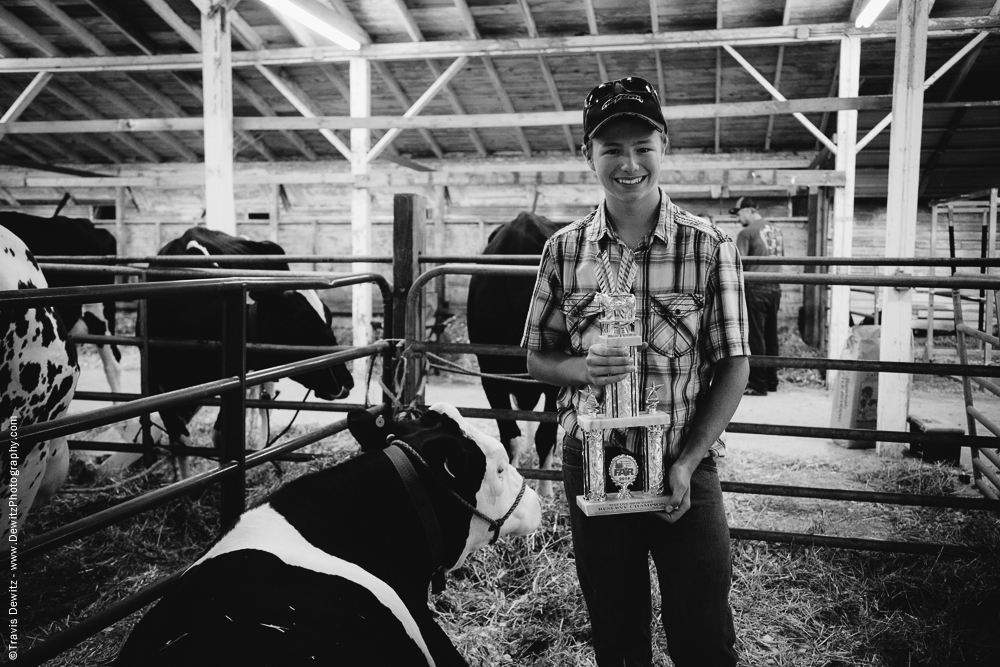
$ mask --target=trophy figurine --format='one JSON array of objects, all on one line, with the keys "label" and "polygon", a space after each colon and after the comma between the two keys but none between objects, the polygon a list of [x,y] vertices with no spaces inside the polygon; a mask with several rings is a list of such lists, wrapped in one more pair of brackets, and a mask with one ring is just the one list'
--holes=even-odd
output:
[{"label": "trophy figurine", "polygon": [[[634,372],[623,380],[604,387],[602,410],[598,411],[597,395],[591,387],[583,391],[583,399],[577,412],[577,420],[585,435],[584,452],[584,493],[577,497],[577,503],[586,516],[594,516],[663,510],[666,506],[663,469],[663,433],[672,415],[658,411],[660,385],[650,386],[646,391],[644,411],[639,410],[640,391],[638,373]],[[601,288],[594,300],[601,308],[599,341],[608,347],[628,347],[634,366],[638,368],[637,349],[644,342],[636,332],[636,296],[617,287],[623,284],[630,285],[634,277],[635,265],[622,268],[616,285],[609,285],[610,267],[607,256],[603,254],[597,282]],[[644,428],[640,452],[619,455],[606,462],[605,449],[608,433],[614,429],[637,428]],[[608,495],[605,482],[606,476],[619,488],[617,494]],[[631,489],[641,469],[643,473],[641,489]]]}]

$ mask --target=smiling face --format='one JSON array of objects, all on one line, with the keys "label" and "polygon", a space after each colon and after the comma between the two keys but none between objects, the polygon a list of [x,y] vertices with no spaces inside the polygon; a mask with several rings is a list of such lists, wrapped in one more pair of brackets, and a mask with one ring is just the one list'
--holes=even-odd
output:
[{"label": "smiling face", "polygon": [[618,203],[631,207],[655,207],[659,202],[658,181],[661,161],[666,149],[665,137],[646,122],[636,117],[624,116],[612,120],[603,125],[584,150],[590,167],[596,174],[605,192],[610,207]]}]

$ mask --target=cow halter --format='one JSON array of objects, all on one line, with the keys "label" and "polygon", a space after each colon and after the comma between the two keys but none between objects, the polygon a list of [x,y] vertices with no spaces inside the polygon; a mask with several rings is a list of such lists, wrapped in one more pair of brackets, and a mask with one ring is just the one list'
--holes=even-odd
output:
[{"label": "cow halter", "polygon": [[[493,532],[493,536],[489,543],[491,546],[497,542],[503,525],[513,514],[524,495],[526,488],[526,479],[522,478],[522,484],[515,500],[509,510],[500,519],[493,519],[486,515],[456,492],[446,486],[444,487],[451,495],[456,500],[488,524]],[[391,446],[396,446],[407,452],[426,469],[433,474],[432,469],[422,456],[407,443],[390,435],[387,440]]]}]

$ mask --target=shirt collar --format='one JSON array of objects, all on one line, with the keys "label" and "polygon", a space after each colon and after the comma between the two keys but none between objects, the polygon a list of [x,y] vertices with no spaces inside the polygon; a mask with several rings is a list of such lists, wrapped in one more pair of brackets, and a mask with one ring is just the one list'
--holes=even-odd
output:
[{"label": "shirt collar", "polygon": [[[663,189],[660,187],[660,208],[658,220],[653,230],[653,236],[669,246],[675,224],[674,215],[676,209]],[[606,236],[611,240],[617,240],[617,236],[608,222],[606,211],[606,202],[602,201],[594,213],[592,218],[588,225],[588,234],[587,238],[589,242],[596,243]]]}]

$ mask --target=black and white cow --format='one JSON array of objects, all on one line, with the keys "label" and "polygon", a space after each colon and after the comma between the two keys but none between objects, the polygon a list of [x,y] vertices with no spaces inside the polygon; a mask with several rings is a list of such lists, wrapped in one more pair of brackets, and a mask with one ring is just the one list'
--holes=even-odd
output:
[{"label": "black and white cow", "polygon": [[[197,666],[238,665],[242,667],[327,665],[360,666],[467,665],[428,610],[428,587],[435,571],[457,569],[471,552],[495,540],[493,527],[472,509],[493,521],[504,519],[498,535],[531,533],[542,519],[539,499],[510,464],[500,443],[469,425],[452,405],[436,404],[418,420],[391,422],[358,409],[348,416],[350,431],[361,445],[363,454],[336,466],[293,480],[247,513],[181,577],[177,585],[136,625],[115,663],[117,667]],[[401,458],[413,473],[409,487],[393,459]]]},{"label": "black and white cow", "polygon": [[[44,218],[16,212],[0,212],[0,227],[5,227],[21,239],[35,257],[48,255],[81,256],[114,256],[117,251],[117,241],[109,231],[96,227],[90,220],[64,217]],[[70,334],[114,335],[116,307],[114,298],[102,303],[82,304],[61,304],[55,307]],[[113,274],[46,271],[49,288],[114,284]],[[111,392],[121,392],[120,350],[114,345],[97,345]]]},{"label": "black and white cow", "polygon": [[[469,339],[471,343],[517,345],[521,342],[535,278],[502,276],[473,275],[469,287],[467,309]],[[544,244],[558,228],[546,218],[522,211],[515,220],[500,226],[490,236],[484,255],[528,255],[541,254]],[[508,409],[533,410],[544,395],[544,411],[555,413],[559,387],[483,377],[482,384],[492,409]],[[500,438],[514,465],[519,465],[529,446],[528,437],[523,436],[515,420],[498,420]],[[477,355],[480,371],[491,374],[527,374],[525,357]],[[550,469],[557,435],[557,424],[541,422],[533,435],[541,469]],[[551,495],[551,483],[541,482],[538,491],[544,495]],[[529,437],[532,431],[526,427]]]},{"label": "black and white cow", "polygon": [[[75,347],[68,340],[65,328],[54,308],[13,308],[0,305],[0,428],[0,432],[6,437],[12,434],[13,425],[19,431],[28,426],[53,420],[65,413],[72,399],[80,373]],[[22,528],[32,505],[46,502],[65,481],[68,472],[69,456],[67,441],[65,437],[27,446],[3,445],[4,465],[0,492],[3,508],[3,544],[7,545],[11,527],[8,501],[16,494],[17,526]],[[48,285],[31,252],[19,238],[7,229],[0,227],[0,291],[42,289]]]},{"label": "black and white cow", "polygon": [[[313,290],[272,291],[251,292],[248,317],[247,342],[289,345],[334,346],[338,343],[331,327],[332,315]],[[157,339],[221,341],[223,328],[222,299],[218,295],[188,296],[152,299],[147,302],[149,337]],[[149,377],[151,389],[157,394],[219,379],[222,375],[222,358],[220,349],[186,349],[151,347],[149,355]],[[171,241],[157,253],[164,256],[199,255],[281,255],[285,253],[279,245],[266,241],[254,241],[199,227],[192,227],[179,238]],[[294,376],[293,380],[312,390],[317,397],[327,400],[341,399],[348,395],[354,383],[350,372],[343,363],[334,366]],[[187,443],[187,424],[198,410],[197,406],[182,406],[159,411],[172,443]],[[315,356],[310,353],[294,355],[248,350],[246,357],[248,370],[267,368]],[[287,263],[279,266],[264,263],[236,264],[221,261],[214,264],[216,268],[289,270]]]}]

